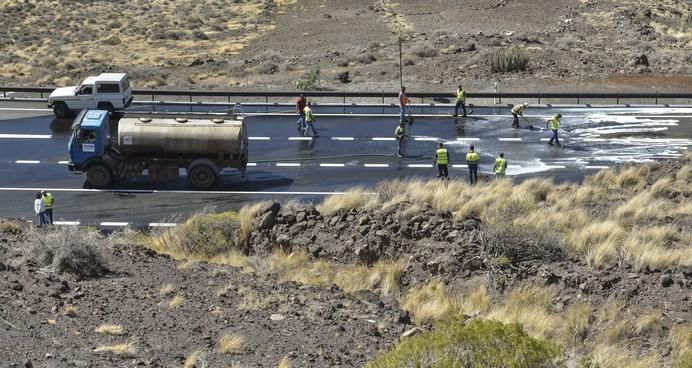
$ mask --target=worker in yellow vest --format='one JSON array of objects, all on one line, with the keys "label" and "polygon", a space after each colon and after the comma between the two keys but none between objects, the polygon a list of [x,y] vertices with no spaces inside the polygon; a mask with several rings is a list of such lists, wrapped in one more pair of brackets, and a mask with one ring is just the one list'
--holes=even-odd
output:
[{"label": "worker in yellow vest", "polygon": [[523,111],[528,107],[528,103],[522,103],[524,104],[519,104],[514,106],[511,111],[513,116],[513,122],[512,127],[515,128],[519,128],[519,121],[518,116],[522,116],[523,118]]},{"label": "worker in yellow vest", "polygon": [[557,144],[559,148],[561,145],[559,141],[558,135],[558,131],[560,124],[561,126],[561,122],[560,120],[562,116],[561,114],[557,114],[551,119],[546,122],[546,127],[550,129],[552,131],[552,135],[550,139],[548,144],[552,146],[554,140]]},{"label": "worker in yellow vest", "polygon": [[53,212],[54,198],[51,193],[47,192],[46,190],[42,190],[41,193],[41,199],[43,202],[45,209],[45,211],[46,221],[48,225],[53,225]]},{"label": "worker in yellow vest", "polygon": [[460,106],[462,107],[463,111],[463,117],[467,117],[466,105],[465,104],[466,97],[466,93],[462,86],[463,85],[459,85],[457,90],[456,93],[456,97],[457,101],[455,107],[454,117],[458,116],[458,111]]},{"label": "worker in yellow vest", "polygon": [[303,110],[305,118],[305,122],[306,124],[303,133],[304,136],[309,136],[309,132],[311,129],[314,137],[319,137],[318,133],[314,127],[314,123],[316,120],[311,110],[312,102],[308,102],[308,103],[304,108]]},{"label": "worker in yellow vest", "polygon": [[470,151],[466,155],[466,162],[469,169],[469,173],[470,183],[474,185],[477,181],[478,173],[478,165],[480,160],[480,156],[475,150],[475,146],[470,144]]},{"label": "worker in yellow vest", "polygon": [[435,154],[434,161],[434,165],[437,165],[438,171],[437,178],[448,178],[448,173],[449,155],[448,150],[444,147],[443,143],[439,143]]},{"label": "worker in yellow vest", "polygon": [[406,135],[405,129],[405,125],[406,125],[405,121],[401,120],[394,133],[396,138],[398,147],[397,152],[397,154],[399,158],[403,157],[402,149],[403,141]]},{"label": "worker in yellow vest", "polygon": [[497,177],[501,177],[505,176],[506,169],[507,167],[507,161],[504,157],[504,153],[500,153],[499,155],[496,159],[495,163],[493,167],[493,170],[496,176]]}]

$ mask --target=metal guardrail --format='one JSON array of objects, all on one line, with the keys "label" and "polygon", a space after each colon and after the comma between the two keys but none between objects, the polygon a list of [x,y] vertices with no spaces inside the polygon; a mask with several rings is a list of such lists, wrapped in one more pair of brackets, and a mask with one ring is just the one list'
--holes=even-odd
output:
[{"label": "metal guardrail", "polygon": [[[267,103],[269,98],[280,97],[294,97],[300,94],[310,97],[342,97],[345,104],[347,98],[361,97],[372,98],[381,98],[383,102],[387,98],[397,98],[399,92],[357,92],[335,91],[277,91],[273,92],[261,91],[221,91],[137,89],[132,92],[136,95],[150,96],[153,102],[157,96],[169,96],[188,97],[191,103],[193,97],[226,97],[230,103],[232,97],[264,97]],[[659,99],[692,99],[692,92],[645,92],[641,93],[623,92],[597,92],[593,93],[573,92],[468,92],[466,98],[492,98],[501,103],[503,98],[507,99],[511,98],[534,99],[540,104],[542,99],[576,99],[578,105],[581,100],[594,99],[615,99],[618,105],[621,99],[654,99],[657,105]],[[0,87],[0,92],[5,99],[8,92],[21,93],[38,93],[42,98],[53,91],[54,87]],[[425,92],[419,93],[408,93],[409,98],[420,98],[422,104],[424,99],[435,99],[454,98],[453,93],[429,93]]]}]

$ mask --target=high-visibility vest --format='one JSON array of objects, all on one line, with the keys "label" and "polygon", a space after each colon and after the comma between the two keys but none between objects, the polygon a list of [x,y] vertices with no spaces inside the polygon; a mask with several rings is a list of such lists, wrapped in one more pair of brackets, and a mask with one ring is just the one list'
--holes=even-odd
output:
[{"label": "high-visibility vest", "polygon": [[552,130],[558,130],[560,123],[560,121],[557,115],[552,118],[551,125]]},{"label": "high-visibility vest", "polygon": [[458,89],[457,92],[457,100],[462,103],[465,102],[466,94],[464,90],[462,89]]},{"label": "high-visibility vest", "polygon": [[448,153],[447,149],[443,148],[439,148],[436,152],[437,161],[436,161],[439,166],[441,164],[444,165],[448,164]]},{"label": "high-visibility vest", "polygon": [[405,129],[403,127],[399,126],[395,129],[395,135],[397,138],[402,136],[405,135]]},{"label": "high-visibility vest", "polygon": [[400,103],[401,105],[405,105],[409,104],[409,100],[406,94],[402,92],[400,92],[399,97]]},{"label": "high-visibility vest", "polygon": [[517,114],[521,114],[523,112],[524,106],[521,104],[517,105],[515,105],[512,109],[512,113]]},{"label": "high-visibility vest", "polygon": [[46,193],[42,198],[45,208],[50,209],[48,208],[52,208],[54,202],[54,198],[51,193]]},{"label": "high-visibility vest", "polygon": [[507,166],[507,160],[503,158],[499,157],[497,159],[496,157],[495,168],[495,173],[498,174],[504,174],[506,170]]},{"label": "high-visibility vest", "polygon": [[305,114],[306,121],[310,122],[314,122],[315,119],[310,108],[307,105],[303,110],[303,111]]},{"label": "high-visibility vest", "polygon": [[466,161],[472,164],[477,164],[480,159],[480,157],[478,153],[476,152],[468,152],[466,156]]}]

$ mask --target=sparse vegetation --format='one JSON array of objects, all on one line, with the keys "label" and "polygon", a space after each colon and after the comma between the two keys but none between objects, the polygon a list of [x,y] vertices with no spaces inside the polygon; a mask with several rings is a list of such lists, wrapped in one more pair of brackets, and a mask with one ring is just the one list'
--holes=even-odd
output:
[{"label": "sparse vegetation", "polygon": [[308,91],[317,89],[319,87],[320,73],[320,67],[312,67],[309,71],[305,73],[301,80],[296,81],[296,88],[300,90]]},{"label": "sparse vegetation", "polygon": [[111,335],[122,335],[125,333],[125,329],[120,325],[112,324],[102,324],[95,329],[95,333],[96,332],[100,334]]},{"label": "sparse vegetation", "polygon": [[530,59],[528,53],[523,49],[516,47],[510,48],[495,48],[486,54],[486,61],[492,73],[508,73],[518,71],[524,71],[527,69]]},{"label": "sparse vegetation", "polygon": [[497,322],[476,320],[466,323],[461,318],[455,318],[436,325],[435,330],[406,340],[392,350],[381,355],[367,366],[373,368],[425,367],[429,366],[444,367],[510,367],[514,368],[557,367],[555,361],[561,354],[560,349],[551,343],[528,336],[519,324],[504,324]]},{"label": "sparse vegetation", "polygon": [[1,221],[0,224],[0,234],[3,235],[16,236],[21,235],[23,231],[22,230],[21,226],[17,223],[10,221]]},{"label": "sparse vegetation", "polygon": [[78,308],[75,306],[71,304],[66,304],[64,308],[63,314],[66,316],[70,317],[74,317],[77,316]]},{"label": "sparse vegetation", "polygon": [[159,294],[162,296],[167,296],[171,294],[175,291],[175,286],[172,284],[164,284],[160,290]]},{"label": "sparse vegetation", "polygon": [[177,294],[169,303],[169,307],[172,308],[176,308],[180,306],[185,303],[185,297],[181,294]]},{"label": "sparse vegetation", "polygon": [[134,356],[137,351],[136,342],[133,340],[125,343],[112,345],[102,345],[97,347],[93,352],[100,353],[104,352],[109,353],[120,356],[127,357]]},{"label": "sparse vegetation", "polygon": [[219,340],[219,350],[223,353],[227,354],[231,353],[236,353],[242,350],[244,346],[246,339],[242,335],[236,334],[227,334],[222,336]]}]

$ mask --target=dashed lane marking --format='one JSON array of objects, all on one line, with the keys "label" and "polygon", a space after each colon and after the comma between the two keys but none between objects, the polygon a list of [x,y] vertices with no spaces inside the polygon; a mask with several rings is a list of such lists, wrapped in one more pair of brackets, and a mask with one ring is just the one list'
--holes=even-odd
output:
[{"label": "dashed lane marking", "polygon": [[276,166],[279,167],[298,167],[302,165],[299,163],[283,163],[279,162],[281,163],[276,163]]},{"label": "dashed lane marking", "polygon": [[522,141],[522,138],[498,138],[499,141],[508,141],[515,142]]},{"label": "dashed lane marking", "polygon": [[312,137],[288,137],[288,140],[306,141],[309,141],[313,139]]},{"label": "dashed lane marking", "polygon": [[353,141],[356,139],[353,137],[331,137],[331,140],[340,141]]},{"label": "dashed lane marking", "polygon": [[0,134],[0,139],[50,139],[54,137],[52,135],[30,134]]},{"label": "dashed lane marking", "polygon": [[609,166],[601,165],[585,165],[587,166],[583,166],[587,169],[610,169],[610,167]]},{"label": "dashed lane marking", "polygon": [[256,167],[257,165],[257,163],[248,162],[246,165],[249,167]]},{"label": "dashed lane marking", "polygon": [[16,160],[15,163],[18,164],[38,164],[42,161],[36,160]]},{"label": "dashed lane marking", "polygon": [[480,138],[469,138],[463,137],[465,138],[456,138],[457,141],[480,141]]},{"label": "dashed lane marking", "polygon": [[431,164],[408,164],[407,166],[411,168],[431,168],[434,166]]},{"label": "dashed lane marking", "polygon": [[0,111],[34,111],[47,112],[51,112],[54,110],[50,109],[46,109],[30,108],[0,108]]},{"label": "dashed lane marking", "polygon": [[174,227],[178,225],[177,223],[158,223],[154,222],[147,225],[150,227]]},{"label": "dashed lane marking", "polygon": [[345,167],[345,164],[341,163],[320,163],[319,166],[322,167]]},{"label": "dashed lane marking", "polygon": [[249,140],[264,140],[266,141],[271,140],[271,137],[263,136],[251,136],[253,137],[248,137]]},{"label": "dashed lane marking", "polygon": [[69,164],[69,161],[63,160],[59,161],[56,163],[60,165],[65,165]]},{"label": "dashed lane marking", "polygon": [[438,139],[439,138],[431,137],[414,137],[414,140],[417,141],[437,141]]},{"label": "dashed lane marking", "polygon": [[80,221],[54,221],[53,224],[56,225],[72,226],[76,226],[80,225]]},{"label": "dashed lane marking", "polygon": [[100,222],[99,224],[100,226],[109,227],[125,227],[129,225],[129,222]]},{"label": "dashed lane marking", "polygon": [[373,137],[372,140],[375,141],[393,141],[396,139],[393,137]]},{"label": "dashed lane marking", "polygon": [[388,168],[389,166],[389,164],[364,164],[364,167],[369,168]]}]

